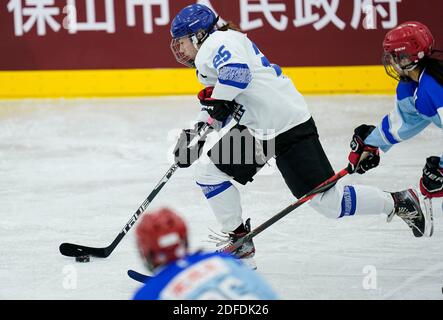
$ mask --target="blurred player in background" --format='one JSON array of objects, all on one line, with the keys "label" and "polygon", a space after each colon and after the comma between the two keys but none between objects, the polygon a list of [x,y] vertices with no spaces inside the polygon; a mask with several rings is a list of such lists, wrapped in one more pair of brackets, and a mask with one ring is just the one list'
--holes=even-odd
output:
[{"label": "blurred player in background", "polygon": [[[177,60],[186,66],[196,68],[198,80],[206,88],[199,92],[198,97],[203,108],[194,127],[183,131],[175,148],[176,162],[182,167],[188,167],[198,158],[199,154],[190,155],[186,145],[209,116],[219,121],[214,129],[219,130],[233,119],[238,122],[214,146],[195,163],[196,181],[203,191],[226,237],[220,239],[219,245],[230,245],[251,230],[249,219],[243,222],[239,191],[230,181],[234,180],[242,184],[252,181],[255,174],[271,157],[275,157],[277,166],[293,195],[298,199],[335,174],[320,142],[316,126],[304,99],[294,86],[291,80],[283,75],[280,67],[271,63],[253,42],[244,33],[240,32],[230,23],[221,27],[216,26],[219,19],[207,6],[195,4],[186,7],[177,14],[171,25],[172,44],[171,48]],[[334,219],[347,216],[385,213],[391,217],[397,214],[411,227],[415,236],[420,237],[425,234],[426,222],[417,195],[412,189],[391,194],[369,186],[354,186],[337,184],[308,203],[321,214]],[[355,150],[357,157],[365,151],[366,162],[354,162],[354,170],[367,170],[377,164],[379,159],[378,150],[373,150]],[[234,252],[237,257],[244,259],[254,257],[255,248],[251,239]],[[243,143],[237,152],[225,144],[239,135],[253,136],[253,143]],[[248,164],[244,159],[262,159]],[[232,156],[240,157],[241,163],[234,162]],[[226,152],[229,157],[223,157]]]},{"label": "blurred player in background", "polygon": [[[412,138],[432,123],[438,127],[443,129],[443,51],[434,49],[435,40],[429,28],[422,23],[413,21],[403,23],[387,33],[383,42],[384,53],[383,58],[384,65],[388,75],[399,81],[397,88],[397,102],[396,107],[390,114],[386,115],[377,127],[370,125],[362,125],[356,128],[353,143],[354,148],[349,157],[353,169],[360,160],[361,150],[378,155],[379,148],[386,152],[394,145],[408,139]],[[419,184],[421,192],[426,198],[443,198],[443,155],[434,155],[427,158]],[[373,162],[371,157],[360,161],[369,168],[377,167],[379,161]],[[443,150],[443,142],[441,138],[436,141],[436,153],[440,154]],[[356,170],[363,174],[366,170]]]},{"label": "blurred player in background", "polygon": [[255,272],[230,255],[219,253],[206,253],[198,252],[191,254],[188,250],[188,234],[186,225],[182,218],[171,210],[165,208],[158,211],[145,214],[136,229],[137,245],[149,271],[154,274],[136,294],[134,300],[259,300],[273,300],[279,298],[264,280]]}]

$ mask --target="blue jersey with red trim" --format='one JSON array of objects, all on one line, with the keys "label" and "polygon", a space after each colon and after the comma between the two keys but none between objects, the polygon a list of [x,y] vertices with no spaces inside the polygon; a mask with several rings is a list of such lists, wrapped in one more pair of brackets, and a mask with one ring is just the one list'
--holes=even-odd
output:
[{"label": "blue jersey with red trim", "polygon": [[257,272],[250,269],[232,256],[219,253],[196,253],[170,264],[163,269],[154,277],[148,280],[145,285],[134,295],[134,300],[246,300],[271,300],[278,299],[277,295],[265,281],[261,278]]}]

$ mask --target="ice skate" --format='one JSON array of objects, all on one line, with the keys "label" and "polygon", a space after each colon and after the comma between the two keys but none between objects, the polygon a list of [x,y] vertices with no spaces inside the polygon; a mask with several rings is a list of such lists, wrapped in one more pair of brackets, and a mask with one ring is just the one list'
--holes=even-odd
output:
[{"label": "ice skate", "polygon": [[392,193],[391,194],[394,200],[394,210],[388,215],[387,222],[392,221],[393,217],[396,215],[403,219],[407,225],[411,228],[413,233],[415,237],[430,236],[432,233],[432,217],[428,214],[424,214],[421,208],[418,193],[412,189],[408,189],[403,191]]},{"label": "ice skate", "polygon": [[[226,235],[215,234],[218,236],[216,237],[210,235],[210,239],[217,241],[216,246],[221,248],[217,249],[218,252],[225,252],[226,248],[234,244],[237,240],[241,238],[251,231],[250,222],[249,217],[244,224],[244,229],[239,232],[231,232]],[[256,263],[254,258],[255,254],[255,247],[252,239],[245,243],[238,248],[234,251],[232,253],[236,258],[241,259],[242,262],[254,270],[257,269]]]}]

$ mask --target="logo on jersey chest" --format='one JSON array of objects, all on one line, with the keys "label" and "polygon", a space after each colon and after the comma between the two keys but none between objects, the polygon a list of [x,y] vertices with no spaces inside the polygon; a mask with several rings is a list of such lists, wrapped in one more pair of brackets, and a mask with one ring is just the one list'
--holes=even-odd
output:
[{"label": "logo on jersey chest", "polygon": [[197,288],[208,281],[212,279],[228,272],[228,268],[223,263],[221,259],[217,257],[213,257],[199,262],[182,271],[173,281],[165,287],[161,295],[163,299],[171,300],[178,299],[184,299]]}]

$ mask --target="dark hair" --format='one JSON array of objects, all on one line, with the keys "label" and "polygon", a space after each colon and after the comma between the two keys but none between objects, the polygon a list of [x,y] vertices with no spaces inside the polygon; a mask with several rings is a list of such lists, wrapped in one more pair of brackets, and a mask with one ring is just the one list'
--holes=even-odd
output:
[{"label": "dark hair", "polygon": [[426,72],[434,78],[437,82],[443,86],[443,51],[439,50],[433,50],[430,56],[423,59],[419,62],[419,66],[421,69],[426,68]]},{"label": "dark hair", "polygon": [[226,24],[218,28],[217,30],[220,31],[234,30],[235,31],[242,32],[242,31],[237,25],[230,21],[229,20]]}]

